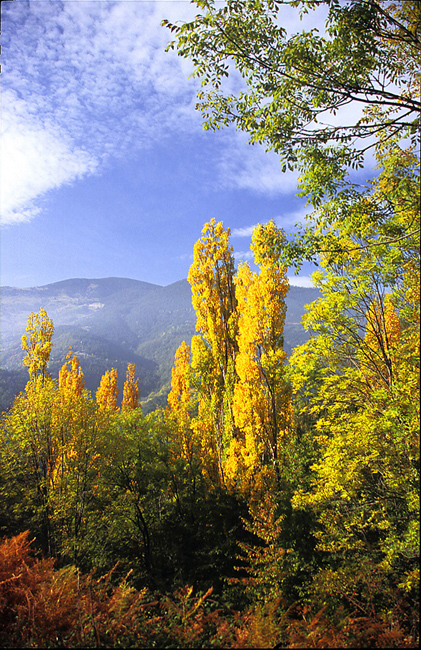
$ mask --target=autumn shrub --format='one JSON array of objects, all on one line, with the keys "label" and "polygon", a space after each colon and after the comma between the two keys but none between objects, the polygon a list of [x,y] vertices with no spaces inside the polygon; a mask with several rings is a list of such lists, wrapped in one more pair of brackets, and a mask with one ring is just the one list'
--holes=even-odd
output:
[{"label": "autumn shrub", "polygon": [[111,585],[112,570],[98,579],[93,572],[84,576],[72,565],[55,571],[53,559],[36,559],[31,552],[31,542],[27,531],[17,536],[3,541],[0,545],[0,647],[16,648],[73,647],[135,647],[190,648],[211,647],[242,648],[253,647],[248,624],[249,615],[221,608],[211,599],[212,589],[198,596],[194,595],[192,587],[187,586],[170,596],[147,597],[147,589],[138,591],[129,586],[127,578],[116,587]]},{"label": "autumn shrub", "polygon": [[149,640],[153,642],[155,647],[170,648],[200,648],[207,647],[240,648],[254,647],[251,643],[247,624],[248,616],[239,612],[220,607],[217,602],[210,598],[212,591],[211,587],[206,593],[194,596],[192,586],[186,586],[170,596],[163,596],[157,604],[156,616],[148,621],[147,625],[151,628]]},{"label": "autumn shrub", "polygon": [[129,641],[135,635],[141,640],[140,626],[143,621],[142,610],[145,606],[144,599],[146,591],[137,592],[124,581],[112,589],[109,584],[112,571],[97,580],[93,573],[83,577],[75,567],[69,566],[56,571],[52,559],[37,559],[31,556],[29,535],[27,531],[10,539],[4,539],[0,546],[0,643],[2,647],[109,647]]},{"label": "autumn shrub", "polygon": [[287,627],[288,641],[287,648],[413,648],[418,647],[417,641],[412,636],[407,636],[401,628],[397,625],[393,628],[386,622],[374,617],[344,615],[339,623],[332,621],[331,617],[326,615],[326,606],[314,613],[309,609],[304,608],[301,617],[291,621]]}]

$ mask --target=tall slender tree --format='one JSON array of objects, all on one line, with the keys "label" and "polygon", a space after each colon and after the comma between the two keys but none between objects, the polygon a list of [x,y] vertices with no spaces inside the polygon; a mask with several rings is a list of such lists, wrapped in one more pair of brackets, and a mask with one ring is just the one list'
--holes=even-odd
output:
[{"label": "tall slender tree", "polygon": [[127,366],[126,376],[126,380],[124,386],[123,393],[122,406],[122,410],[126,410],[135,409],[139,408],[139,394],[138,379],[135,379],[135,364],[131,364],[130,361]]},{"label": "tall slender tree", "polygon": [[214,457],[211,463],[217,462],[212,472],[215,479],[224,484],[224,459],[228,440],[232,437],[234,426],[232,410],[232,397],[236,379],[235,360],[238,349],[237,337],[238,329],[238,316],[234,282],[235,268],[233,249],[229,242],[230,230],[224,228],[222,222],[216,223],[213,218],[202,230],[203,237],[196,242],[194,249],[194,260],[189,271],[188,279],[192,287],[192,300],[196,313],[196,328],[201,334],[192,339],[192,367],[194,371],[195,385],[199,395],[199,416],[195,426],[200,429],[206,457]]},{"label": "tall slender tree", "polygon": [[22,335],[21,347],[27,353],[23,360],[23,365],[27,367],[30,378],[30,380],[36,382],[39,376],[43,380],[46,376],[47,366],[51,352],[54,329],[53,321],[49,319],[46,311],[41,307],[39,313],[31,313],[27,321],[26,334]]},{"label": "tall slender tree", "polygon": [[98,405],[101,410],[118,411],[117,400],[119,394],[117,369],[113,368],[109,371],[106,371],[102,377],[100,383],[100,385],[96,393],[96,400]]},{"label": "tall slender tree", "polygon": [[247,263],[240,264],[235,280],[238,305],[238,353],[236,359],[237,382],[234,389],[233,400],[234,418],[237,430],[230,447],[226,471],[233,481],[241,483],[246,491],[261,495],[265,478],[270,482],[269,477],[279,477],[279,457],[283,438],[292,427],[292,414],[291,397],[284,378],[284,367],[286,355],[283,349],[283,336],[286,308],[285,298],[289,286],[285,269],[276,264],[276,255],[265,255],[267,237],[280,236],[273,221],[263,226],[257,226],[253,233],[251,246],[260,269],[258,273],[252,271]]}]

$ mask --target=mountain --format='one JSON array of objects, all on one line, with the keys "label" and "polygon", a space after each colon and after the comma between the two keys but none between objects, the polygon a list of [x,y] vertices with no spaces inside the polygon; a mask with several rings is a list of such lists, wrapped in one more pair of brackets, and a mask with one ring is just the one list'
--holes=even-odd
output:
[{"label": "mountain", "polygon": [[[24,288],[2,287],[0,299],[1,334],[0,409],[4,410],[9,406],[15,393],[24,388],[28,375],[22,364],[23,353],[20,346],[21,337],[25,332],[28,316],[43,307],[54,323],[55,329],[49,369],[56,378],[70,345],[80,361],[85,377],[85,386],[94,393],[104,372],[114,366],[118,372],[121,393],[128,361],[135,364],[142,398],[145,412],[166,401],[175,351],[184,339],[188,344],[195,332],[195,315],[191,302],[191,289],[186,279],[164,287],[127,278],[104,278],[100,279],[71,279],[38,287]],[[308,336],[300,322],[304,311],[304,305],[318,298],[318,289],[291,286],[287,298],[287,314],[285,328],[285,350],[289,354],[292,348],[306,340]]]}]

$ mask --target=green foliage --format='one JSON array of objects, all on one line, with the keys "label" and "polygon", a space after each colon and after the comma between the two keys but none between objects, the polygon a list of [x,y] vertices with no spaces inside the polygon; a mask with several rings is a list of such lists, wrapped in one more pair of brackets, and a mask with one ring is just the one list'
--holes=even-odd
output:
[{"label": "green foliage", "polygon": [[[401,9],[392,3],[358,1],[341,3],[329,0],[325,2],[273,0],[228,0],[222,4],[209,0],[196,0],[199,12],[191,22],[177,25],[162,21],[176,37],[167,47],[177,49],[179,55],[190,59],[194,66],[194,74],[201,82],[198,107],[204,118],[205,128],[215,129],[231,124],[250,134],[250,142],[260,142],[280,154],[282,169],[300,167],[318,181],[305,189],[316,201],[321,191],[333,192],[343,179],[346,166],[362,166],[364,139],[392,127],[393,133],[416,134],[420,105],[417,90],[420,57],[419,36],[419,6],[412,0],[408,0]],[[314,20],[324,23],[325,35],[314,27],[289,35],[283,24],[283,18],[288,16],[289,4],[302,14],[314,14]],[[369,109],[380,104],[384,113],[367,112],[350,123],[336,125],[328,120],[352,101]],[[236,95],[225,92],[223,80],[235,71],[241,75],[244,84]]]},{"label": "green foliage", "polygon": [[[228,231],[212,219],[196,246],[190,277],[199,333],[188,347],[185,343],[178,349],[167,408],[137,408],[100,409],[84,387],[84,374],[70,352],[56,382],[45,372],[51,346],[52,323],[44,312],[30,318],[25,345],[31,380],[1,419],[0,468],[1,532],[9,537],[0,546],[0,642],[13,647],[418,647],[419,628],[419,177],[412,114],[417,104],[419,3],[354,0],[228,1],[196,0],[202,14],[181,27],[173,26],[180,55],[192,57],[204,84],[202,103],[210,128],[232,123],[279,152],[285,164],[302,169],[301,188],[316,208],[307,227],[289,244],[271,223],[256,230],[258,260],[267,275],[255,276],[242,266],[237,287]],[[319,298],[308,307],[304,322],[312,337],[296,350],[285,368],[282,347],[286,284],[280,262],[297,264],[316,255],[321,268],[314,276]],[[327,35],[320,36],[315,29],[288,36],[277,18],[285,4],[305,13],[325,9]],[[284,423],[265,443],[276,441],[276,480],[267,473],[269,444],[259,446],[265,420],[256,417],[269,398],[281,397]],[[373,137],[378,174],[362,188],[350,183],[345,169],[358,163],[363,150],[347,136]],[[352,98],[367,103],[364,115],[348,126],[317,126],[317,117],[347,105]],[[232,62],[244,79],[245,89],[236,96],[225,95],[223,82]],[[239,448],[250,466],[247,488],[240,491]],[[48,558],[35,560],[29,552],[28,527],[37,553],[44,552]],[[132,286],[126,288],[133,301],[138,294]],[[254,471],[254,461],[263,470],[260,477]],[[105,576],[96,580],[95,567]]]},{"label": "green foliage", "polygon": [[[261,143],[279,155],[282,171],[299,169],[301,194],[319,211],[309,217],[307,227],[296,226],[298,233],[288,241],[272,239],[268,242],[279,250],[282,264],[299,268],[303,260],[317,261],[319,253],[328,252],[334,256],[344,250],[332,227],[332,200],[337,219],[348,222],[350,200],[355,204],[361,193],[360,178],[356,183],[349,171],[363,167],[365,152],[381,142],[409,142],[412,149],[419,143],[419,93],[421,52],[420,41],[420,4],[414,0],[397,3],[372,0],[335,1],[285,0],[229,0],[221,4],[210,0],[196,0],[199,12],[192,21],[179,25],[163,22],[175,37],[167,48],[177,48],[178,54],[191,60],[202,86],[197,106],[204,118],[204,129],[217,129],[231,124],[250,135],[249,143]],[[284,16],[288,20],[291,7],[321,23],[324,33],[315,27],[289,34],[283,25]],[[385,244],[417,231],[410,226],[402,231],[385,228],[381,234]],[[224,79],[231,75],[242,80],[236,94],[225,91]],[[342,110],[355,105],[355,119]]]}]

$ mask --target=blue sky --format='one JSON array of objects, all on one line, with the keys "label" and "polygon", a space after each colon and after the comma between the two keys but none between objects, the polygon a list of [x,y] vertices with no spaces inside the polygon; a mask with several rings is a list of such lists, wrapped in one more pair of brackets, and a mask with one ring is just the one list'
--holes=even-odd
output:
[{"label": "blue sky", "polygon": [[[200,237],[203,224],[213,217],[231,228],[234,249],[237,259],[248,259],[252,225],[273,219],[290,233],[296,221],[303,221],[306,211],[304,200],[296,198],[296,174],[282,174],[277,157],[256,146],[249,146],[244,135],[230,128],[216,133],[202,131],[200,114],[195,109],[197,81],[190,79],[191,64],[165,49],[171,33],[160,25],[162,19],[185,21],[197,12],[196,6],[184,1],[15,0],[1,3],[2,18],[1,261],[1,284],[21,287],[41,285],[73,277],[127,277],[163,285],[185,278],[191,263],[194,243]],[[304,268],[301,277],[291,276],[291,283],[310,287],[309,268]],[[289,30],[302,29],[293,14],[287,16]]]}]

